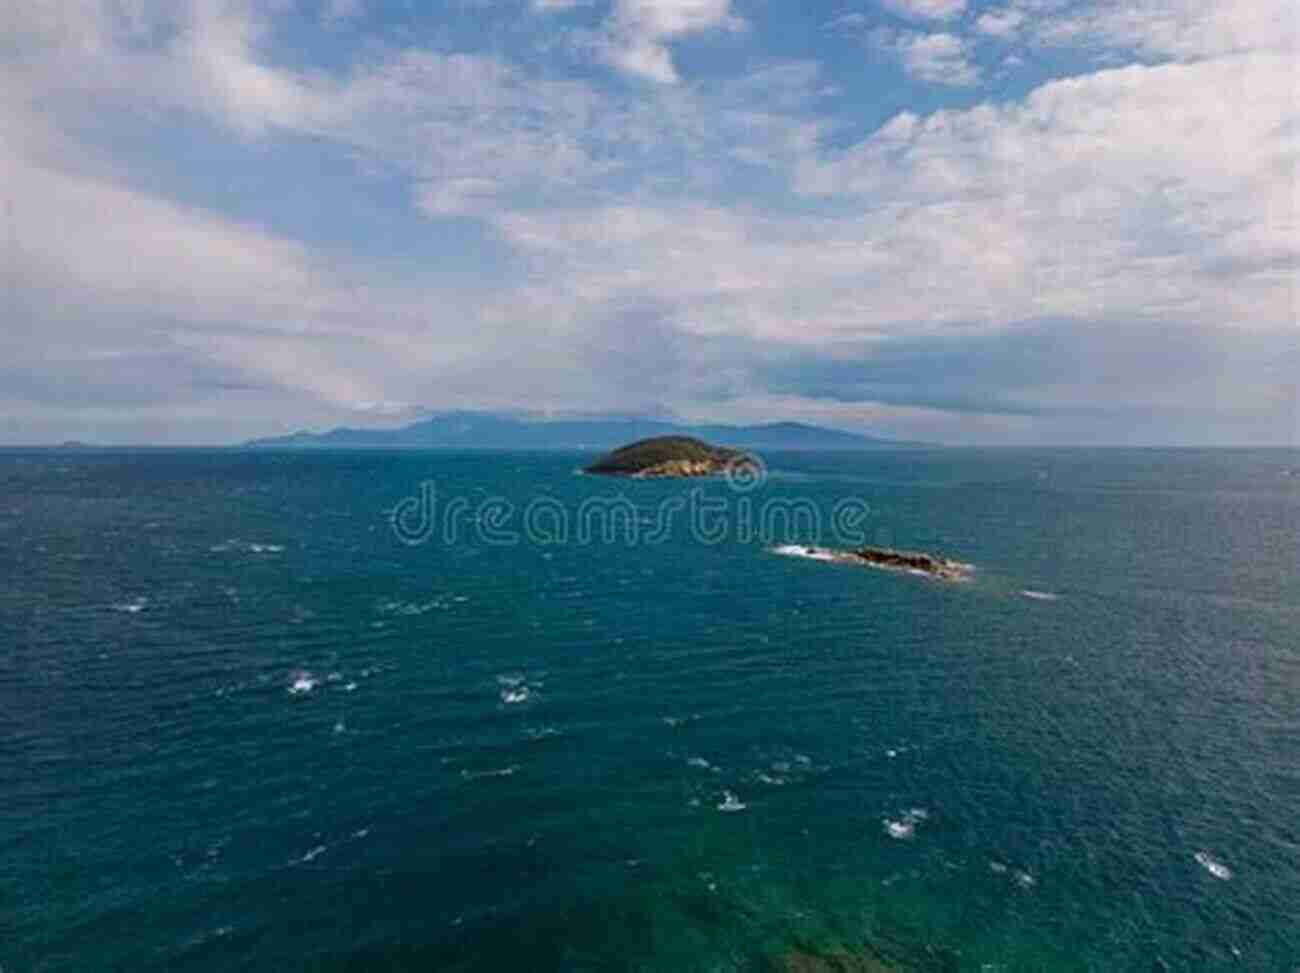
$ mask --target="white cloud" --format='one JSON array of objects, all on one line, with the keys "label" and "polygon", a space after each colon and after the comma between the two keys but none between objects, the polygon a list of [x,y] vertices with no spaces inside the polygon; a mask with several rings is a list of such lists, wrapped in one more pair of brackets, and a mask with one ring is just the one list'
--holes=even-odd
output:
[{"label": "white cloud", "polygon": [[326,26],[334,28],[342,27],[348,22],[359,18],[366,12],[367,0],[326,0],[322,9],[322,19]]},{"label": "white cloud", "polygon": [[966,0],[877,0],[883,8],[897,15],[914,20],[950,20],[962,14],[966,8]]},{"label": "white cloud", "polygon": [[[23,130],[30,138],[0,146],[0,176],[11,200],[4,214],[13,243],[6,251],[4,275],[22,284],[12,290],[2,356],[11,366],[22,362],[35,376],[54,359],[69,374],[87,366],[102,395],[112,399],[114,374],[120,383],[139,384],[132,362],[158,360],[172,371],[167,354],[192,364],[197,374],[215,370],[225,382],[271,383],[308,393],[313,399],[345,406],[354,398],[374,398],[375,382],[317,366],[325,349],[357,340],[361,308],[333,274],[300,244],[242,224],[67,169],[60,160],[77,158],[78,148],[8,104],[0,113],[7,131]],[[247,353],[252,347],[273,340],[298,350],[293,378],[274,359]],[[41,346],[34,350],[23,338],[22,320],[38,322]]]},{"label": "white cloud", "polygon": [[[1274,329],[1292,326],[1300,239],[1292,181],[1300,139],[1288,88],[1288,59],[1265,55],[1182,65],[1127,68],[1046,84],[1023,102],[921,116],[904,113],[855,147],[828,159],[808,148],[797,168],[797,187],[808,196],[834,199],[834,216],[779,215],[746,208],[649,200],[624,205],[516,210],[494,218],[506,240],[537,260],[547,305],[572,307],[579,316],[613,305],[653,302],[675,327],[691,334],[818,346],[852,338],[885,338],[1045,319],[1087,320],[1121,338],[1126,324],[1142,321],[1211,328]],[[1257,90],[1263,95],[1245,104],[1235,92]]]},{"label": "white cloud", "polygon": [[596,48],[603,59],[619,71],[660,84],[673,84],[680,80],[667,43],[685,36],[712,30],[739,30],[745,23],[732,12],[730,0],[617,0],[604,36]]},{"label": "white cloud", "polygon": [[972,59],[971,45],[967,40],[950,33],[896,32],[881,29],[872,36],[876,44],[897,57],[905,72],[917,81],[958,87],[976,85],[980,80],[979,69]]},{"label": "white cloud", "polygon": [[671,191],[678,194],[711,191],[737,164],[783,172],[814,145],[824,125],[806,117],[806,107],[820,86],[819,72],[807,65],[773,66],[736,80],[705,85],[677,85],[633,91],[596,89],[583,83],[540,79],[494,58],[407,52],[351,78],[332,103],[333,116],[313,130],[357,148],[383,165],[400,167],[420,184],[419,203],[429,213],[487,212],[513,207],[541,207],[607,197],[613,193]]},{"label": "white cloud", "polygon": [[[41,156],[75,156],[75,150],[51,132],[38,132],[30,147],[42,147],[35,158],[11,142],[0,154],[0,167],[10,203],[6,216],[15,244],[9,255],[27,286],[125,312],[144,307],[156,312],[204,321],[244,316],[261,319],[312,309],[321,280],[305,247],[200,211],[178,206],[97,178],[79,174]],[[22,117],[5,116],[6,129],[23,125]],[[25,131],[39,130],[39,124],[28,121]]]},{"label": "white cloud", "polygon": [[1017,33],[1024,21],[1025,16],[1022,11],[1010,7],[1002,9],[987,11],[979,16],[975,23],[976,30],[987,36],[1005,39],[1012,37]]},{"label": "white cloud", "polygon": [[138,109],[179,107],[213,116],[242,134],[258,135],[273,127],[297,128],[328,112],[334,86],[323,76],[312,76],[269,65],[262,55],[271,23],[266,7],[278,7],[249,0],[182,0],[168,4],[147,0],[123,0],[114,4],[90,0],[60,0],[52,4],[22,4],[13,1],[0,11],[0,19],[17,54],[4,65],[8,81],[30,89],[29,94],[65,99],[79,109],[92,111],[103,102],[129,103]]},{"label": "white cloud", "polygon": [[853,11],[835,17],[824,25],[825,29],[831,31],[840,31],[851,33],[860,31],[868,25],[870,21],[866,14],[859,11]]},{"label": "white cloud", "polygon": [[501,188],[495,180],[486,178],[462,177],[435,183],[428,183],[419,187],[417,196],[419,208],[433,216],[459,215],[472,212],[490,202]]},{"label": "white cloud", "polygon": [[1293,0],[1172,0],[1135,4],[1127,0],[1096,0],[1084,6],[1057,0],[1013,0],[1011,8],[1024,14],[1037,42],[1060,46],[1091,45],[1121,51],[1136,51],[1150,57],[1188,59],[1248,52],[1294,52],[1300,39],[1300,18]]},{"label": "white cloud", "polygon": [[[681,82],[667,45],[694,32],[738,26],[728,2],[620,3],[603,37],[631,74],[679,84],[604,87],[542,75],[494,56],[383,50],[334,77],[277,65],[266,6],[195,1],[175,7],[124,2],[0,7],[11,42],[0,70],[0,177],[15,201],[11,279],[31,324],[0,337],[9,360],[77,375],[76,361],[136,379],[126,360],[155,361],[161,344],[198,370],[301,402],[299,414],[384,413],[382,404],[614,406],[634,399],[689,403],[717,395],[738,413],[770,407],[814,415],[827,405],[766,393],[744,364],[715,349],[748,342],[779,356],[794,347],[823,355],[954,333],[996,333],[1017,321],[1061,320],[1099,333],[1098,346],[1124,356],[1128,327],[1222,332],[1295,328],[1296,269],[1300,264],[1294,178],[1300,158],[1293,68],[1287,33],[1267,29],[1272,0],[1199,9],[1175,0],[1141,21],[1107,1],[1087,16],[1037,0],[1010,3],[999,16],[1024,13],[1020,36],[1035,44],[1067,37],[1186,62],[1111,70],[1046,84],[1019,102],[899,116],[856,145],[830,154],[822,145],[833,123],[817,111],[824,80],[813,66],[782,64],[725,82]],[[491,287],[375,283],[358,254],[326,261],[308,245],[129,186],[112,156],[95,154],[68,135],[94,111],[106,119],[178,107],[258,142],[249,151],[273,153],[278,130],[311,135],[405,181],[415,205],[431,217],[478,218],[509,255]],[[967,41],[953,33],[892,32],[884,38],[914,77],[952,85],[977,80]],[[1126,407],[1195,403],[1204,375],[1126,391]],[[1255,385],[1232,371],[1215,393],[1242,410],[1286,395],[1278,380]],[[834,413],[942,425],[931,407],[835,403]],[[1092,393],[1081,385],[1037,390],[1038,401],[1083,407]],[[617,364],[629,344],[662,369]]]},{"label": "white cloud", "polygon": [[[1296,205],[1289,174],[1295,172],[1298,136],[1286,80],[1292,71],[1288,58],[1262,55],[1181,66],[1134,67],[1043,85],[1023,103],[936,114],[926,118],[904,114],[832,163],[806,163],[799,182],[806,193],[858,195],[878,206],[890,201],[892,230],[874,239],[891,241],[898,252],[940,267],[940,284],[923,306],[970,315],[983,300],[1002,321],[1048,314],[1103,317],[1117,321],[1155,316],[1234,326],[1280,326],[1289,319],[1297,257]],[[1223,286],[1229,267],[1234,286]]]}]

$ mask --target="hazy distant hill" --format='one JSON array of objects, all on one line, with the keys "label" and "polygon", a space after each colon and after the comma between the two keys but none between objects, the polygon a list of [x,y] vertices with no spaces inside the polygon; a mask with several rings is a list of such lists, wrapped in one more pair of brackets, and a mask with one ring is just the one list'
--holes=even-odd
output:
[{"label": "hazy distant hill", "polygon": [[717,444],[759,449],[866,449],[920,444],[881,439],[800,423],[788,422],[746,426],[710,425],[684,425],[660,420],[619,418],[536,419],[482,412],[461,412],[436,415],[401,428],[384,430],[340,428],[324,433],[299,432],[287,436],[254,440],[244,445],[250,448],[360,448],[364,447],[487,448],[577,448],[608,449],[646,438],[673,435],[693,436]]}]

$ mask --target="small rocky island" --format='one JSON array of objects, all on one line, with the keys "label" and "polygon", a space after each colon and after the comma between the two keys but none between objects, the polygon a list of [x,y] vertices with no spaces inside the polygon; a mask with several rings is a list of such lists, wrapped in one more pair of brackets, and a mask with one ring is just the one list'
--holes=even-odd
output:
[{"label": "small rocky island", "polygon": [[789,545],[775,549],[776,553],[836,563],[864,565],[878,568],[915,574],[942,580],[955,581],[966,580],[973,571],[972,565],[931,554],[894,550],[889,548],[865,547],[849,550],[838,550],[805,545]]},{"label": "small rocky island", "polygon": [[682,436],[665,436],[642,440],[620,448],[606,455],[583,471],[590,474],[620,476],[639,479],[704,477],[726,473],[730,466],[748,455],[741,451],[713,445],[692,437]]}]

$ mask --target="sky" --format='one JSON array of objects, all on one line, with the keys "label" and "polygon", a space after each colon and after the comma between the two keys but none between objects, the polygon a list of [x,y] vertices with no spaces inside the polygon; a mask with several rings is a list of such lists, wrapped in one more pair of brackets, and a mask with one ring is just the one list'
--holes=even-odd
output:
[{"label": "sky", "polygon": [[1298,283],[1300,276],[1300,7],[1291,0],[50,0],[0,0],[0,444],[55,442],[218,444],[305,428],[397,425],[441,409],[521,410],[547,415],[609,411],[727,422],[798,420],[895,437],[959,444],[1300,445]]}]

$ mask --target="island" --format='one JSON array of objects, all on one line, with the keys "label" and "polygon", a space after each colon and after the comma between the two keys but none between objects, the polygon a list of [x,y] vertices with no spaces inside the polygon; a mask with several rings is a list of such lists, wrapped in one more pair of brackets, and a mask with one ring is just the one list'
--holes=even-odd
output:
[{"label": "island", "polygon": [[836,563],[863,565],[950,581],[967,580],[973,571],[972,565],[933,554],[897,550],[870,546],[848,550],[839,550],[806,545],[786,545],[775,549],[776,553],[786,555]]},{"label": "island", "polygon": [[738,462],[743,461],[748,454],[738,450],[714,445],[690,436],[662,436],[637,441],[608,453],[583,471],[589,474],[629,477],[638,479],[702,477],[724,474]]}]

